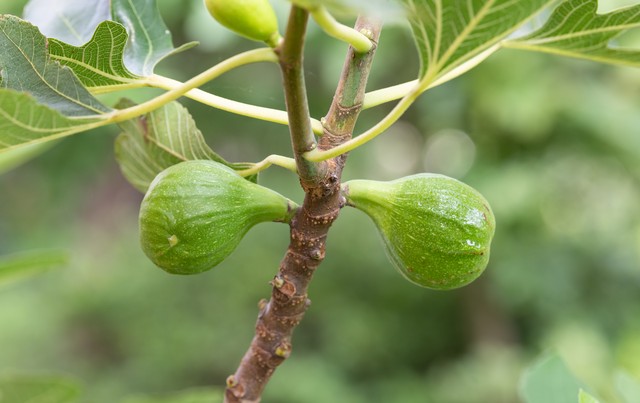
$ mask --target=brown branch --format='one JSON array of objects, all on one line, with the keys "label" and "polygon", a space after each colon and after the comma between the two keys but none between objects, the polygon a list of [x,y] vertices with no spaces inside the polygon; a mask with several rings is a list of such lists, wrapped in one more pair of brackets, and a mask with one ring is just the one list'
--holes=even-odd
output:
[{"label": "brown branch", "polygon": [[[291,126],[292,143],[298,164],[308,170],[301,174],[301,183],[306,193],[304,203],[290,224],[290,244],[277,274],[272,282],[273,287],[270,301],[261,301],[255,336],[236,373],[228,378],[225,396],[225,403],[255,403],[260,401],[263,390],[274,371],[291,353],[291,339],[293,331],[299,323],[310,304],[307,294],[308,287],[314,272],[324,258],[326,237],[331,224],[335,221],[344,202],[340,189],[340,179],[346,156],[342,156],[315,166],[303,160],[302,155],[309,143],[305,120],[309,118],[306,97],[300,98],[300,82],[302,70],[302,45],[287,47],[287,40],[294,41],[288,34],[297,27],[291,27],[292,19],[300,20],[299,10],[294,5],[281,56],[281,62]],[[329,148],[350,138],[361,107],[368,75],[375,50],[375,46],[367,54],[359,54],[350,49],[348,53],[339,85],[329,112],[325,120],[325,132],[319,147]],[[379,36],[381,24],[364,18],[359,18],[355,28],[364,31],[375,43]],[[298,81],[296,85],[287,84],[288,80]],[[291,119],[291,113],[298,114],[295,120]],[[290,58],[297,53],[297,57]]]}]

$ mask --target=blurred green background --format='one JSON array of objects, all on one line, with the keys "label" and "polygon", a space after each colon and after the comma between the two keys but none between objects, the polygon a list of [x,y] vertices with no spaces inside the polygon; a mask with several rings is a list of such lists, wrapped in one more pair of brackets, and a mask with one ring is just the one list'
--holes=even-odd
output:
[{"label": "blurred green background", "polygon": [[[417,172],[440,172],[460,179],[479,189],[492,204],[498,224],[488,269],[479,282],[452,292],[427,291],[405,281],[388,263],[373,224],[359,211],[345,209],[329,236],[327,256],[311,287],[312,306],[295,334],[293,355],[275,374],[263,401],[287,403],[306,402],[515,403],[521,371],[545,351],[558,350],[574,372],[606,402],[617,402],[611,377],[620,367],[640,380],[640,70],[503,50],[470,73],[428,93],[387,134],[351,154],[344,178],[391,179]],[[208,273],[191,277],[171,276],[154,267],[141,252],[137,238],[137,210],[142,196],[122,178],[113,156],[114,126],[65,140],[40,157],[0,177],[0,255],[26,249],[60,246],[73,252],[70,266],[0,288],[0,373],[60,373],[78,377],[86,386],[86,402],[113,402],[133,394],[162,394],[192,387],[221,384],[236,367],[252,337],[259,299],[269,296],[269,283],[289,242],[286,225],[264,224],[253,229],[229,259]],[[233,54],[256,46],[217,27],[205,13],[201,1],[158,0],[177,44],[199,39],[202,46],[161,64],[160,73],[182,81]],[[257,161],[271,153],[290,155],[287,127],[235,116],[184,100],[213,149],[231,160]],[[326,114],[347,46],[326,37],[311,24],[306,56],[311,112],[316,119]],[[245,66],[204,87],[208,92],[277,109],[284,106],[277,66]],[[368,89],[380,88],[416,78],[418,59],[407,27],[395,24],[384,29]],[[302,197],[295,176],[275,167],[261,175],[261,182],[298,201]],[[372,125],[391,108],[382,106],[362,114],[358,132]],[[0,12],[20,14],[25,0],[2,0]],[[153,92],[140,91],[126,95],[141,100]],[[287,3],[274,1],[284,21]],[[635,41],[630,34],[621,41]]]}]

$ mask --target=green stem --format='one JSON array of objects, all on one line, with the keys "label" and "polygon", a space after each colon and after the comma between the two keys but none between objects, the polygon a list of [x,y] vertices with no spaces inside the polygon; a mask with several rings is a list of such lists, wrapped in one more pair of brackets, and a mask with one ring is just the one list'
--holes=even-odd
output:
[{"label": "green stem", "polygon": [[373,91],[366,94],[363,106],[363,109],[367,109],[392,101],[402,98],[415,87],[419,85],[422,92],[436,87],[454,79],[475,67],[505,44],[500,45],[494,45],[458,66],[442,74],[433,72],[420,79]]},{"label": "green stem", "polygon": [[366,53],[372,48],[373,44],[371,40],[364,34],[352,28],[342,24],[335,20],[335,19],[324,6],[320,6],[310,10],[311,15],[318,25],[329,35],[333,37],[349,44],[359,53]]},{"label": "green stem", "polygon": [[412,81],[366,93],[363,104],[363,109],[367,109],[389,102],[403,98],[411,90],[418,85],[419,80],[414,80]]},{"label": "green stem", "polygon": [[[279,110],[248,104],[227,99],[204,91],[199,89],[192,89],[184,94],[185,96],[209,106],[232,113],[275,123],[286,125],[289,123],[287,112]],[[147,78],[147,84],[151,86],[168,90],[173,90],[179,88],[185,84],[175,80],[157,75],[153,75]],[[315,119],[311,119],[311,123],[314,133],[321,135],[323,131],[322,125],[320,121]]]},{"label": "green stem", "polygon": [[252,63],[267,61],[274,62],[278,61],[277,56],[271,48],[261,48],[242,53],[232,57],[222,62],[202,73],[192,78],[181,85],[157,97],[133,107],[128,108],[111,112],[106,119],[107,123],[116,123],[131,119],[159,108],[166,104],[179,98],[195,88],[199,87],[225,73],[240,66]]},{"label": "green stem", "polygon": [[401,117],[404,113],[413,103],[422,92],[421,86],[416,86],[405,95],[389,114],[369,130],[356,137],[333,148],[324,151],[316,149],[309,152],[305,153],[304,158],[313,162],[318,162],[327,160],[348,152],[366,143],[385,131]]},{"label": "green stem", "polygon": [[302,182],[313,182],[318,175],[318,165],[303,158],[303,154],[316,148],[317,143],[312,129],[305,83],[303,63],[303,54],[306,29],[309,15],[307,10],[294,5],[291,9],[284,41],[281,48],[279,60],[283,78],[283,84],[289,120],[289,128],[292,146],[298,169],[298,173]]},{"label": "green stem", "polygon": [[266,169],[272,165],[276,165],[282,167],[291,171],[297,174],[297,169],[295,160],[291,158],[273,154],[270,155],[260,162],[253,165],[253,167],[243,170],[236,171],[238,174],[244,177],[256,174]]}]

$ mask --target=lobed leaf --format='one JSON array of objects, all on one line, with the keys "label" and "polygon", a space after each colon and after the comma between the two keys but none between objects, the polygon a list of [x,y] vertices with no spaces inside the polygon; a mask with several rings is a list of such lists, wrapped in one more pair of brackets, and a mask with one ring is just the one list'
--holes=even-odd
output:
[{"label": "lobed leaf", "polygon": [[[174,49],[171,43],[171,36],[160,16],[154,0],[135,1],[114,0],[109,3],[115,17],[128,26],[131,38],[122,24],[112,21],[99,23],[91,38],[83,46],[74,46],[57,39],[47,40],[35,26],[14,16],[0,16],[0,54],[4,55],[0,63],[1,94],[0,107],[0,151],[25,144],[40,143],[101,126],[110,122],[111,116],[106,113],[112,111],[91,95],[86,87],[99,91],[122,86],[140,86],[145,80],[133,74],[125,63],[146,74],[152,74],[153,68],[158,61],[170,54],[181,49]],[[88,17],[87,8],[93,8],[103,19],[105,0],[95,0],[86,2],[63,1],[51,10],[51,14],[65,21],[64,27],[52,23],[52,19],[41,13],[30,13],[32,19],[42,18],[42,24],[49,33],[72,39],[76,42],[85,40],[88,33],[81,17]],[[32,0],[26,10],[33,10],[37,7],[48,8],[39,0]],[[73,11],[69,8],[81,6]]]},{"label": "lobed leaf", "polygon": [[42,33],[49,38],[54,38],[72,45],[78,46],[90,40],[96,28],[102,21],[109,20],[111,16],[110,0],[30,0],[25,7],[23,15],[24,19],[39,27]]},{"label": "lobed leaf", "polygon": [[467,71],[499,49],[499,43],[555,0],[402,0],[407,10],[408,17],[419,53],[421,64],[419,75],[421,79],[421,89],[425,90],[434,82],[446,75],[449,80]]},{"label": "lobed leaf", "polygon": [[636,50],[615,48],[610,46],[611,40],[628,30],[640,26],[640,4],[616,10],[605,14],[597,14],[598,0],[566,0],[555,9],[545,25],[535,32],[525,37],[505,42],[503,46],[512,48],[556,54],[607,63],[640,66],[640,51]]},{"label": "lobed leaf", "polygon": [[124,66],[124,51],[128,38],[128,34],[122,25],[112,21],[105,21],[99,24],[92,37],[87,43],[79,47],[73,46],[56,39],[49,39],[49,52],[52,59],[72,69],[85,87],[96,89],[133,84],[142,80],[134,75]]},{"label": "lobed leaf", "polygon": [[[177,102],[172,102],[140,118],[124,122],[119,125],[123,130],[116,140],[115,153],[123,174],[132,185],[144,193],[155,176],[165,169],[180,162],[190,160],[210,160],[218,162],[239,170],[249,168],[252,164],[233,164],[226,161],[212,150],[207,144],[203,136],[186,108]],[[131,101],[121,101],[120,106],[131,106]]]},{"label": "lobed leaf", "polygon": [[[124,73],[118,65],[111,72],[108,68],[98,70],[108,74],[115,72],[119,79],[130,79],[131,72],[140,76],[147,76],[153,73],[154,68],[162,59],[196,45],[196,43],[189,43],[177,48],[173,47],[171,34],[162,19],[155,0],[65,0],[52,3],[48,0],[30,0],[25,9],[25,18],[38,26],[47,37],[57,39],[59,43],[75,46],[87,45],[94,49],[98,43],[101,49],[107,49],[109,37],[105,36],[106,31],[98,32],[104,21],[109,20],[121,24],[125,29],[125,37],[120,33],[112,29],[113,47],[109,52],[97,52],[89,57],[97,59],[88,64],[94,67],[99,66],[106,67],[110,61],[109,57],[113,54],[123,57],[128,74]],[[85,59],[74,53],[76,60],[85,63]],[[120,46],[123,39],[126,46],[123,51]]]},{"label": "lobed leaf", "polygon": [[107,112],[111,109],[102,104],[88,92],[70,69],[50,60],[48,53],[46,38],[39,32],[38,28],[25,21],[10,15],[0,15],[0,70],[1,87],[31,94],[38,102],[56,110],[66,116],[90,116]]},{"label": "lobed leaf", "polygon": [[160,61],[167,57],[195,46],[195,42],[185,44],[177,48],[173,48],[172,37],[170,32],[162,19],[155,0],[111,0],[113,20],[120,23],[124,26],[130,37],[129,45],[125,50],[125,65],[133,72],[138,75],[147,76],[152,74],[155,67]]}]

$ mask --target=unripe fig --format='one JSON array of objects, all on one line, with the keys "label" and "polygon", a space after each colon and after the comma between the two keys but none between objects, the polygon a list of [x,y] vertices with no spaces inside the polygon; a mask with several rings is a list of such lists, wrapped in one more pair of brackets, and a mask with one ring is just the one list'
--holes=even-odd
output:
[{"label": "unripe fig", "polygon": [[253,40],[266,42],[269,46],[273,47],[277,46],[280,36],[278,29],[278,22],[274,11],[268,0],[205,0],[205,4],[210,14],[222,25],[240,35]]},{"label": "unripe fig", "polygon": [[139,218],[141,244],[145,253],[157,266],[172,274],[195,274],[212,268],[225,259],[237,246],[246,232],[257,223],[271,221],[288,221],[296,207],[294,203],[276,192],[246,180],[229,167],[213,161],[196,160],[183,162],[165,169],[152,182],[142,202]]},{"label": "unripe fig", "polygon": [[382,236],[387,254],[394,265],[409,281],[421,286],[434,289],[453,289],[470,283],[484,271],[489,259],[489,250],[495,227],[495,220],[488,203],[479,192],[458,180],[438,174],[419,174],[388,182],[365,180],[352,180],[343,185],[348,204],[360,209],[372,218]]}]

